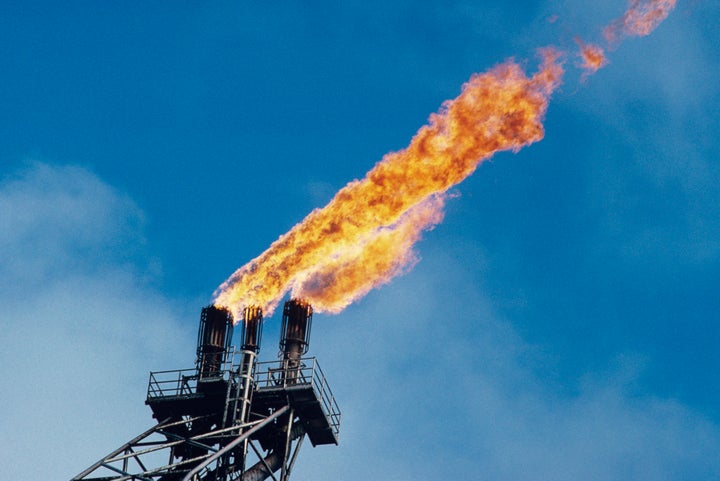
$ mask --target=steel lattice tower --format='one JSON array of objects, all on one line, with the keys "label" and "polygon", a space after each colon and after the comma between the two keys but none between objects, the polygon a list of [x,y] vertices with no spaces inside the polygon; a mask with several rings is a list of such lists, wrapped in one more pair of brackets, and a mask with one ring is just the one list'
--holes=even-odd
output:
[{"label": "steel lattice tower", "polygon": [[303,441],[307,436],[313,446],[338,443],[340,411],[316,359],[302,357],[307,353],[313,308],[302,300],[292,299],[284,304],[280,345],[280,360],[271,362],[257,362],[264,318],[259,308],[245,308],[242,330],[243,345],[238,353],[232,345],[233,317],[228,310],[210,305],[202,310],[198,337],[196,367],[191,369],[150,372],[146,402],[152,410],[157,424],[107,455],[76,476],[70,481],[117,481],[132,480],[155,481],[259,481],[270,477],[276,481],[288,480]]}]

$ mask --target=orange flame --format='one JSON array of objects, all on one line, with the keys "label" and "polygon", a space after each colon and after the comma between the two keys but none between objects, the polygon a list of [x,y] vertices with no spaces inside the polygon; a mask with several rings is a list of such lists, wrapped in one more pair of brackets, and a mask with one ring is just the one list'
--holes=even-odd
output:
[{"label": "orange flame", "polygon": [[582,64],[579,66],[585,71],[585,75],[593,74],[598,70],[608,64],[608,61],[605,55],[603,48],[597,45],[591,44],[586,44],[577,36],[575,40],[580,48],[580,55],[582,59]]},{"label": "orange flame", "polygon": [[645,36],[650,34],[669,14],[675,6],[677,0],[631,0],[630,5],[628,9],[623,16],[611,23],[603,32],[606,39],[609,43],[614,43],[624,36]]},{"label": "orange flame", "polygon": [[547,49],[542,51],[543,61],[539,71],[528,78],[519,65],[510,60],[485,73],[472,76],[456,99],[445,102],[439,112],[431,115],[428,124],[420,129],[405,150],[387,154],[363,179],[350,182],[323,208],[312,211],[304,220],[278,239],[261,255],[236,271],[215,293],[215,304],[229,307],[237,314],[244,306],[257,305],[269,316],[287,291],[315,305],[317,311],[339,312],[349,303],[413,265],[416,257],[411,248],[424,230],[431,228],[441,220],[446,191],[473,173],[478,164],[498,151],[511,150],[516,152],[523,147],[540,140],[544,134],[542,123],[550,95],[559,85],[563,72],[557,51]]},{"label": "orange flame", "polygon": [[386,283],[396,276],[411,269],[418,259],[411,247],[419,240],[422,231],[430,228],[442,221],[445,194],[437,194],[429,197],[412,207],[393,225],[380,228],[358,244],[320,266],[309,275],[298,287],[293,289],[292,296],[312,300],[311,302],[319,311],[338,312],[374,288]]}]

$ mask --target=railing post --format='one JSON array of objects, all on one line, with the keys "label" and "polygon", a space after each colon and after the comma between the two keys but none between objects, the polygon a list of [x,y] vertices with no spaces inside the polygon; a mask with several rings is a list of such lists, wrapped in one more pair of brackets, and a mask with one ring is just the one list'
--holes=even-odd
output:
[{"label": "railing post", "polygon": [[325,397],[325,377],[321,375],[322,379],[320,390],[320,395],[323,397]]}]

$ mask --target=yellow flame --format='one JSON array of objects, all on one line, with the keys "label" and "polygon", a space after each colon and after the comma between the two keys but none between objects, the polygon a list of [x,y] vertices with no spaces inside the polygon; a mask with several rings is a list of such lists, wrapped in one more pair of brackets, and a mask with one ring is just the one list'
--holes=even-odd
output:
[{"label": "yellow flame", "polygon": [[412,265],[416,258],[411,248],[422,232],[441,221],[445,191],[474,172],[479,163],[499,151],[510,150],[515,151],[542,138],[544,134],[542,122],[550,95],[559,85],[563,72],[557,51],[546,49],[541,52],[543,61],[537,73],[529,78],[517,63],[510,60],[485,73],[472,76],[456,99],[444,103],[439,112],[431,115],[428,124],[420,129],[406,149],[386,154],[363,179],[350,182],[322,209],[316,209],[275,242],[264,252],[231,275],[216,291],[214,304],[227,306],[236,313],[249,305],[259,306],[269,316],[287,291],[307,300],[319,311],[337,312],[375,287],[383,284]]}]

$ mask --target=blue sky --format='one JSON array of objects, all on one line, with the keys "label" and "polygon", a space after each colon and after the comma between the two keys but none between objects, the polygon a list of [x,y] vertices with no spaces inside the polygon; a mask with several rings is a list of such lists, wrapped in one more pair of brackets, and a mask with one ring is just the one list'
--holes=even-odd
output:
[{"label": "blue sky", "polygon": [[[467,78],[511,57],[533,69],[535,48],[553,44],[570,52],[564,84],[553,96],[546,118],[546,139],[515,154],[500,153],[456,188],[444,221],[417,245],[422,259],[412,272],[375,291],[339,315],[316,315],[310,347],[330,379],[344,416],[340,447],[303,448],[294,477],[323,480],[485,479],[490,480],[699,480],[720,478],[720,325],[720,170],[719,5],[709,1],[684,1],[650,37],[627,40],[609,55],[610,65],[581,83],[573,36],[598,42],[602,27],[625,11],[625,2],[542,1],[358,2],[312,7],[296,1],[267,7],[226,2],[4,2],[0,7],[0,342],[0,427],[5,447],[0,453],[0,479],[67,479],[152,424],[150,412],[143,404],[148,371],[192,367],[199,311],[222,281],[349,181],[364,175],[387,151],[402,149],[444,100],[454,98]],[[278,318],[267,320],[262,357],[276,354]]]}]

